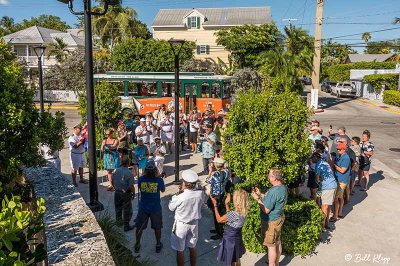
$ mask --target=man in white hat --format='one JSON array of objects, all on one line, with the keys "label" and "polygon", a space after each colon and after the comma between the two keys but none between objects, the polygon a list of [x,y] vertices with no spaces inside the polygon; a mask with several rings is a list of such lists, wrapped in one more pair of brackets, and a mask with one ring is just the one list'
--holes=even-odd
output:
[{"label": "man in white hat", "polygon": [[145,118],[141,118],[140,121],[140,125],[135,129],[135,133],[137,137],[142,139],[144,144],[149,147],[150,141],[150,137],[151,133],[146,124],[146,120]]},{"label": "man in white hat", "polygon": [[84,149],[85,138],[83,138],[81,134],[82,126],[78,124],[74,126],[74,133],[68,139],[70,151],[71,175],[73,184],[76,188],[78,186],[76,181],[77,173],[79,170],[80,183],[87,184],[87,181],[83,177],[83,169],[86,165],[85,148]]},{"label": "man in white hat", "polygon": [[190,265],[196,265],[197,252],[196,247],[198,239],[198,222],[201,218],[201,208],[204,203],[204,191],[196,188],[199,179],[197,173],[192,170],[186,170],[182,172],[182,177],[183,181],[179,188],[179,192],[175,195],[174,195],[169,203],[169,208],[171,211],[175,211],[175,220],[171,235],[171,248],[177,251],[177,266],[184,266],[184,252],[186,248],[189,248],[190,254]]}]

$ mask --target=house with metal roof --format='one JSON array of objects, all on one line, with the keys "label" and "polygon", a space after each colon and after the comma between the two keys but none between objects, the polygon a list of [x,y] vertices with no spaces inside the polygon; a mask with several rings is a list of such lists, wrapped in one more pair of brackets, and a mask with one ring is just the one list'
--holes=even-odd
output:
[{"label": "house with metal roof", "polygon": [[48,55],[51,49],[52,45],[58,37],[60,39],[67,45],[67,50],[82,49],[84,48],[84,39],[70,33],[36,26],[33,26],[5,36],[3,36],[4,41],[11,44],[18,58],[29,70],[37,68],[38,59],[32,47],[42,45],[47,48],[42,58],[43,68],[47,68],[57,63],[54,57]]},{"label": "house with metal roof", "polygon": [[153,36],[156,39],[168,40],[172,38],[179,39],[184,39],[188,41],[194,41],[196,45],[195,57],[199,59],[211,58],[215,60],[219,58],[227,63],[229,52],[222,47],[216,44],[216,37],[214,34],[219,30],[247,24],[260,25],[272,23],[271,8],[265,6],[261,7],[244,7],[222,8],[204,8],[182,9],[160,9],[152,24]]},{"label": "house with metal roof", "polygon": [[395,54],[348,54],[348,55],[345,62],[346,64],[360,62],[381,62],[392,61],[393,57],[394,59]]}]

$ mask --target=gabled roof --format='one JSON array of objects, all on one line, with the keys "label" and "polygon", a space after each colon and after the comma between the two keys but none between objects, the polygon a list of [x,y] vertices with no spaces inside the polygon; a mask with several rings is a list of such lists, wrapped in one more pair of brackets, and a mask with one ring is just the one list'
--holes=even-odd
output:
[{"label": "gabled roof", "polygon": [[[244,7],[222,8],[196,8],[197,11],[205,16],[205,22],[201,24],[205,27],[208,26],[237,26],[247,24],[251,24],[258,25],[267,24],[272,22],[271,11],[270,7],[263,6],[265,7]],[[184,18],[194,9],[160,9],[153,22],[152,27],[164,27],[168,26],[175,27],[185,27]]]},{"label": "gabled roof", "polygon": [[395,55],[393,54],[348,54],[348,61],[350,61],[350,63],[361,62],[384,62],[388,60]]},{"label": "gabled roof", "polygon": [[65,43],[69,46],[84,46],[84,40],[78,37],[71,34],[72,33],[67,33],[61,32],[63,33],[52,33],[50,34],[53,39],[58,38],[62,39],[64,43]]},{"label": "gabled roof", "polygon": [[48,44],[53,43],[55,38],[61,38],[69,46],[84,46],[84,40],[70,33],[60,31],[36,26],[30,27],[17,32],[7,35],[3,37],[4,41],[13,44]]},{"label": "gabled roof", "polygon": [[3,37],[3,39],[7,42],[9,42],[15,44],[41,44],[52,43],[53,39],[50,34],[53,33],[62,33],[61,31],[50,29],[45,28],[36,26],[32,26],[32,27],[27,28],[17,32],[12,33]]}]

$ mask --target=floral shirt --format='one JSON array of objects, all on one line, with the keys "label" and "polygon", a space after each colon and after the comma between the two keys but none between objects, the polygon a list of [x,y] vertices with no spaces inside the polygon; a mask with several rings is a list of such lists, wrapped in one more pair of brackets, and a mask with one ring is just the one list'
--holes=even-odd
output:
[{"label": "floral shirt", "polygon": [[[363,154],[365,151],[369,152],[374,151],[374,146],[372,142],[368,141],[364,143],[365,142],[362,142],[360,143],[361,153]],[[372,156],[367,156],[370,157]]]},{"label": "floral shirt", "polygon": [[208,137],[213,143],[214,144],[210,144],[208,141],[204,140],[202,143],[202,157],[205,158],[213,158],[215,155],[215,143],[217,139],[216,133],[212,132],[208,135]]}]

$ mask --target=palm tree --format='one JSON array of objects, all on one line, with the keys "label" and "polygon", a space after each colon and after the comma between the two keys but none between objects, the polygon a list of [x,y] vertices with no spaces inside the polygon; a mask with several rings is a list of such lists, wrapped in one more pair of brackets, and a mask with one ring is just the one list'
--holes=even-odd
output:
[{"label": "palm tree", "polygon": [[313,48],[313,38],[304,30],[300,28],[296,28],[295,26],[290,25],[289,27],[285,27],[284,30],[286,37],[285,42],[286,40],[286,48],[288,52],[292,54],[296,54],[300,53],[303,49],[308,49],[312,50]]},{"label": "palm tree", "polygon": [[369,43],[368,42],[372,37],[370,32],[364,32],[362,35],[362,39],[365,43]]},{"label": "palm tree", "polygon": [[[111,51],[115,44],[130,38],[140,37],[145,38],[149,38],[150,34],[145,24],[137,20],[137,13],[134,9],[126,7],[126,9],[120,5],[115,6],[111,6],[106,14],[102,16],[93,17],[93,32],[100,37],[101,43],[103,47],[110,47]],[[95,7],[94,11],[98,12],[102,11],[102,7]]]},{"label": "palm tree", "polygon": [[54,56],[58,63],[63,63],[65,60],[69,52],[68,48],[67,50],[68,45],[64,42],[62,38],[59,38],[58,37],[54,38],[55,42],[54,42],[50,45],[50,49],[48,55],[48,59],[50,56]]}]

